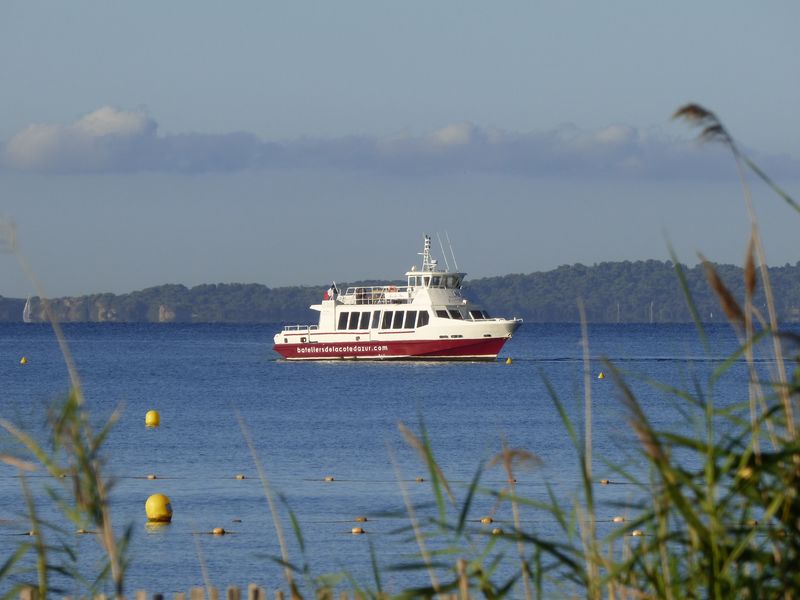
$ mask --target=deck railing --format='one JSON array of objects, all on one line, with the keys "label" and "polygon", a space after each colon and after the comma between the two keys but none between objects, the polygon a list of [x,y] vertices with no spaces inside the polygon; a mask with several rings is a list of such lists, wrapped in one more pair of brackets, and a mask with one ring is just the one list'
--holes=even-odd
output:
[{"label": "deck railing", "polygon": [[342,304],[353,305],[368,305],[383,304],[406,303],[410,300],[411,294],[411,288],[407,286],[398,286],[391,285],[387,286],[370,286],[348,287],[344,293],[339,295],[338,299]]},{"label": "deck railing", "polygon": [[285,325],[282,331],[286,332],[309,333],[313,331],[317,331],[320,327],[317,325]]}]

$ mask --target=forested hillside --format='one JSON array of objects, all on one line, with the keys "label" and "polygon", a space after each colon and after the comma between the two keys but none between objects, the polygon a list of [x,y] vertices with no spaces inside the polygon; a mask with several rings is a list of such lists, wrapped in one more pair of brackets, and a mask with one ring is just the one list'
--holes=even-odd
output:
[{"label": "forested hillside", "polygon": [[[650,261],[600,263],[593,266],[576,265],[560,267],[551,271],[467,280],[464,294],[481,304],[494,315],[521,317],[530,322],[569,322],[578,320],[577,299],[583,297],[590,322],[689,322],[691,318],[672,262]],[[54,299],[52,308],[60,320],[80,322],[313,322],[316,316],[307,306],[319,301],[327,286],[269,288],[259,284],[207,284],[191,288],[170,284],[121,295],[101,294]],[[800,262],[792,266],[774,267],[769,270],[781,322],[800,321]],[[724,319],[716,300],[709,292],[702,266],[685,269],[687,281],[703,321],[720,321]],[[743,294],[743,278],[741,268],[729,265],[716,265],[717,269],[735,296],[741,300]],[[4,298],[0,304],[0,320],[21,321],[24,300]],[[34,297],[31,303],[33,321],[46,320],[42,302]],[[763,286],[759,285],[756,305],[764,312]]]}]

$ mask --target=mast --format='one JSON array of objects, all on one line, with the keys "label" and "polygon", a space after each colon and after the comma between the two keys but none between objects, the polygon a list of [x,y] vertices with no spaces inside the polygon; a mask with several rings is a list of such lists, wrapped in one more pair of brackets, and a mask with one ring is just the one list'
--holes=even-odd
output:
[{"label": "mast", "polygon": [[431,257],[431,237],[425,234],[423,251],[421,254],[423,258],[422,265],[422,271],[425,272],[437,271],[438,261]]}]

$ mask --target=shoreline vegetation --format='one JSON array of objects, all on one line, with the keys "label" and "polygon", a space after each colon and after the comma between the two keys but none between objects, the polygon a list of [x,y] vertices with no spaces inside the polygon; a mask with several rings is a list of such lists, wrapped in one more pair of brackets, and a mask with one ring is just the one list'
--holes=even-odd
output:
[{"label": "shoreline vegetation", "polygon": [[[730,150],[742,177],[743,195],[752,226],[744,267],[733,274],[702,259],[703,291],[695,289],[691,271],[675,265],[672,278],[706,348],[702,294],[710,294],[741,343],[739,348],[707,377],[695,377],[682,388],[673,383],[647,380],[666,402],[674,403],[681,417],[667,423],[653,422],[631,386],[631,376],[609,361],[602,363],[627,414],[627,423],[638,439],[639,475],[607,456],[598,456],[592,442],[593,406],[592,381],[597,359],[591,358],[587,323],[596,291],[576,303],[582,327],[583,369],[582,418],[574,418],[544,371],[540,372],[572,447],[579,484],[566,499],[545,482],[546,498],[527,497],[516,485],[519,470],[536,466],[540,459],[523,448],[510,448],[503,440],[502,451],[488,462],[478,464],[465,496],[457,498],[433,451],[436,432],[427,431],[423,418],[414,430],[398,423],[401,434],[426,468],[430,500],[412,505],[392,449],[388,448],[408,522],[400,531],[417,543],[418,554],[384,565],[371,547],[370,552],[374,581],[357,581],[348,573],[316,574],[307,560],[301,524],[287,504],[288,521],[282,517],[263,462],[244,421],[236,415],[268,502],[282,556],[274,558],[276,568],[282,567],[289,598],[328,598],[345,590],[366,599],[403,598],[505,598],[584,597],[588,600],[646,598],[797,598],[800,594],[800,444],[797,415],[800,407],[800,337],[778,329],[780,292],[776,286],[777,274],[768,269],[745,175],[748,170],[763,180],[799,214],[800,207],[742,153],[715,114],[691,103],[674,114],[701,129],[701,139],[722,143]],[[116,411],[98,434],[93,432],[75,368],[53,311],[48,311],[72,379],[72,391],[53,417],[50,444],[42,446],[5,419],[0,426],[28,452],[0,457],[18,472],[31,524],[31,533],[0,569],[0,580],[12,576],[24,577],[42,599],[55,595],[48,578],[56,572],[78,577],[54,561],[57,550],[47,542],[59,525],[43,522],[36,507],[47,499],[33,498],[25,474],[42,465],[64,492],[52,498],[76,526],[97,531],[107,560],[96,579],[87,579],[89,591],[106,590],[124,598],[129,528],[119,535],[111,525],[103,443],[120,414]],[[606,508],[598,488],[611,483],[630,485],[629,498],[612,504],[617,513],[608,529],[600,526]],[[510,508],[513,518],[500,527],[484,516],[479,521],[494,528],[475,529],[477,497],[493,499],[495,508]],[[739,367],[745,370],[736,397],[719,401],[716,385],[721,377]],[[393,570],[421,576],[422,586],[386,590],[382,575]],[[557,535],[545,535],[521,514],[548,515],[558,526]],[[499,489],[482,479],[486,470],[501,467],[508,481]],[[294,535],[299,549],[290,557],[285,535]],[[601,479],[594,469],[602,463],[615,480]],[[35,570],[21,562],[27,552],[36,557]],[[65,538],[63,551],[77,557],[74,545]],[[212,591],[204,571],[205,590]]]},{"label": "shoreline vegetation", "polygon": [[[584,298],[587,321],[593,323],[691,323],[693,319],[671,261],[604,262],[589,267],[579,264],[559,267],[551,271],[480,278],[466,282],[465,291],[474,300],[498,315],[521,317],[528,322],[545,323],[579,322],[578,309],[568,298]],[[50,309],[58,322],[169,323],[305,323],[314,317],[308,306],[319,301],[328,285],[269,288],[263,284],[228,284],[204,284],[190,288],[177,284],[168,284],[123,294],[104,293],[49,299]],[[800,264],[768,268],[775,299],[778,319],[784,323],[800,323]],[[704,265],[689,268],[681,265],[701,321],[709,323],[727,321],[715,295],[708,287]],[[744,303],[743,268],[712,263],[714,270],[732,286],[730,290],[737,302]],[[26,299],[0,297],[0,322],[22,322]],[[48,316],[41,298],[30,299],[30,321],[47,322]],[[761,311],[767,308],[762,290],[752,300]],[[341,288],[366,282],[340,283]],[[391,282],[370,281],[378,284]]]}]

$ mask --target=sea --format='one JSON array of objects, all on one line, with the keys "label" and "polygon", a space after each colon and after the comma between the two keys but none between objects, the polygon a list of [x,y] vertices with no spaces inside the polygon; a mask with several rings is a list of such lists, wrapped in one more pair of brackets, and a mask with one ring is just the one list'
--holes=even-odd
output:
[{"label": "sea", "polygon": [[[500,583],[518,567],[515,543],[491,537],[490,529],[513,527],[510,504],[497,500],[497,492],[509,490],[508,474],[494,460],[505,447],[527,451],[513,467],[517,495],[539,501],[556,501],[569,513],[581,488],[580,451],[585,442],[585,366],[590,384],[592,452],[600,534],[609,533],[622,503],[635,501],[640,491],[618,472],[617,467],[646,483],[649,475],[622,396],[621,379],[656,427],[703,432],[701,412],[679,393],[735,409],[747,399],[747,372],[736,352],[739,345],[735,332],[725,325],[707,326],[705,343],[693,324],[588,325],[589,364],[585,364],[579,324],[524,324],[493,362],[286,362],[270,348],[278,325],[162,324],[64,324],[64,338],[76,367],[95,434],[117,410],[121,414],[100,449],[104,474],[111,480],[110,507],[116,535],[130,532],[124,590],[170,594],[210,583],[222,588],[256,583],[269,591],[288,590],[279,541],[281,534],[297,581],[306,590],[327,575],[334,586],[376,588],[392,593],[429,583],[427,571],[404,568],[421,562],[412,524],[424,531],[426,548],[440,564],[452,564],[457,556],[475,558],[490,544],[489,556],[504,555],[492,577]],[[65,359],[51,327],[44,324],[1,324],[0,329],[0,416],[50,451],[48,416],[64,399],[71,385]],[[24,477],[36,512],[46,524],[41,536],[50,549],[49,562],[73,575],[51,574],[50,585],[64,595],[83,596],[102,570],[103,554],[97,533],[77,534],[80,523],[69,521],[57,499],[71,499],[72,479],[52,479],[41,467]],[[0,461],[0,566],[32,537],[23,479],[15,465]],[[453,497],[443,496],[447,522],[455,526],[476,474],[481,478],[465,518],[467,535],[454,542],[453,530],[437,525],[439,510],[429,468],[413,438],[400,432],[402,427],[427,443]],[[522,528],[540,537],[563,542],[570,536],[550,513],[530,504],[521,506]],[[0,572],[0,593],[36,577],[33,549],[7,573]],[[157,492],[169,496],[173,519],[166,526],[147,523],[145,500]],[[0,455],[37,460],[5,432],[0,433]],[[774,366],[765,348],[758,363],[764,377],[771,377]],[[160,414],[160,427],[147,429],[144,415],[152,409]],[[570,421],[574,437],[560,415],[554,395]],[[443,582],[452,577],[443,566],[438,574]],[[274,500],[279,534],[268,500]],[[226,535],[211,535],[213,528],[224,528]],[[99,589],[112,593],[111,585],[99,583]],[[479,521],[491,515],[491,526]],[[511,595],[522,595],[519,583]]]}]

